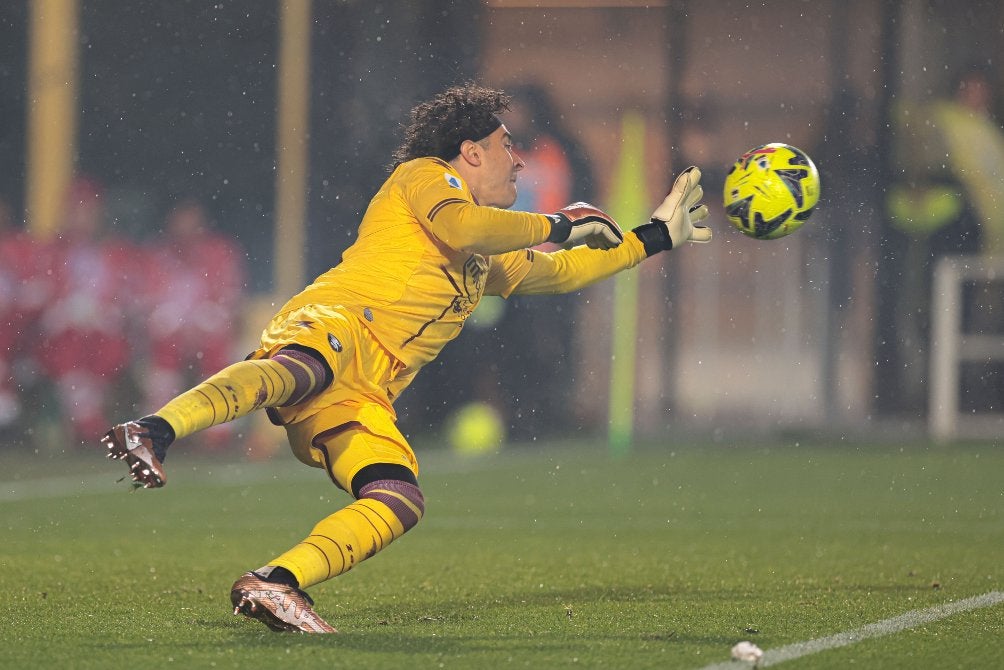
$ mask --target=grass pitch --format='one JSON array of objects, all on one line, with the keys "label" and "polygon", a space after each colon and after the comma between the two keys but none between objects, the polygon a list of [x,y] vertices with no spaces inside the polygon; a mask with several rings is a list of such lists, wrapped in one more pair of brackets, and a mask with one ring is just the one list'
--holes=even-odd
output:
[{"label": "grass pitch", "polygon": [[[469,459],[419,449],[428,514],[416,529],[376,557],[343,576],[311,589],[319,612],[342,631],[338,636],[279,635],[229,611],[228,586],[245,570],[257,567],[307,535],[314,522],[350,500],[317,471],[296,464],[288,453],[268,462],[214,461],[196,457],[196,439],[175,446],[167,465],[170,482],[163,490],[132,492],[114,481],[125,468],[94,453],[65,455],[0,452],[0,585],[4,592],[1,667],[134,668],[138,667],[437,668],[698,668],[728,660],[730,646],[746,638],[766,650],[846,631],[912,611],[1004,588],[1004,450],[993,444],[949,447],[849,445],[706,447],[640,446],[628,457],[612,460],[599,445],[567,443],[510,449],[499,456]],[[787,662],[785,668],[903,667],[994,667],[1004,632],[1004,606],[996,605]]]}]

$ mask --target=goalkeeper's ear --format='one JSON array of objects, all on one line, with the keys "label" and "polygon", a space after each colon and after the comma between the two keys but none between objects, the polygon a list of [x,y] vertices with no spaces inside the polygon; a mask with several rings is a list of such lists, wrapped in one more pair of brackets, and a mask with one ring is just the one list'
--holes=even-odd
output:
[{"label": "goalkeeper's ear", "polygon": [[645,246],[646,254],[650,256],[661,251],[672,249],[687,241],[698,242],[709,242],[712,238],[712,232],[710,228],[694,225],[706,219],[709,213],[707,206],[700,202],[703,196],[703,189],[700,184],[701,170],[695,166],[691,166],[682,172],[676,179],[669,193],[654,211],[650,222],[634,229],[635,233]]}]

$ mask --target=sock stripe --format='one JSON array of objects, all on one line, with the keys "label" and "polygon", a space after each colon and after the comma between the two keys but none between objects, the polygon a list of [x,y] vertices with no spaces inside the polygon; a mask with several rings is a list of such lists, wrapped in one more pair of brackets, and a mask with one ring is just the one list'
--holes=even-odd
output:
[{"label": "sock stripe", "polygon": [[[376,525],[360,508],[370,509],[364,505],[358,505],[358,502],[363,502],[358,500],[356,504],[351,505],[344,509],[353,511],[363,517],[372,528],[374,534],[380,541],[380,545],[379,550],[382,550],[384,546],[383,536],[379,531]],[[381,518],[388,527],[392,541],[395,537],[395,535],[387,522]]]},{"label": "sock stripe", "polygon": [[289,394],[291,398],[284,405],[292,405],[300,403],[322,390],[329,381],[330,371],[325,363],[314,356],[297,349],[286,348],[279,351],[272,359],[284,367],[294,379],[294,387]]},{"label": "sock stripe", "polygon": [[283,402],[293,391],[294,376],[280,364],[270,360],[245,360],[231,365],[216,373],[195,387],[174,398],[158,411],[157,415],[163,417],[173,428],[177,439],[203,429],[236,419],[262,407],[271,408]]},{"label": "sock stripe", "polygon": [[[327,566],[327,572],[329,579],[332,574],[332,569],[330,561],[326,552],[318,545],[312,542],[307,538],[301,544],[311,547],[317,551],[324,559]],[[336,548],[339,545],[335,544]],[[343,561],[344,563],[344,556]]]},{"label": "sock stripe", "polygon": [[[283,386],[283,393],[285,390],[285,382],[281,375],[280,375],[268,365],[259,365],[258,367],[261,373],[263,383],[266,387],[267,398],[265,400],[264,404],[271,405],[273,400],[277,397],[277,382],[275,378],[276,376]],[[271,390],[268,390],[268,385],[271,385]]]},{"label": "sock stripe", "polygon": [[226,408],[226,411],[224,415],[224,421],[230,421],[236,414],[235,408],[232,407],[230,400],[224,390],[224,389],[215,383],[211,382],[206,382],[207,386],[215,390],[220,396]]},{"label": "sock stripe", "polygon": [[[345,572],[385,548],[420,520],[424,512],[424,499],[417,485],[398,480],[379,480],[364,486],[357,500],[319,522],[307,537],[294,547],[270,563],[274,565],[292,566],[302,589]],[[325,560],[318,561],[315,554],[320,553]]]},{"label": "sock stripe", "polygon": [[[386,525],[391,536],[391,540],[395,539],[401,535],[396,533],[392,522],[383,513],[382,509],[369,504],[365,505],[365,507],[370,510]],[[400,523],[400,519],[393,513],[393,509],[390,509],[394,519]],[[386,503],[382,503],[384,507],[388,507]],[[372,500],[375,503],[380,501]]]},{"label": "sock stripe", "polygon": [[351,553],[347,556],[341,543],[326,535],[322,535],[317,533],[313,533],[308,537],[320,538],[324,539],[337,549],[342,563],[340,571],[332,572],[330,560],[328,561],[329,569],[329,576],[336,574],[340,574],[350,569],[354,563],[352,559]]},{"label": "sock stripe", "polygon": [[328,538],[338,551],[342,564],[341,569],[337,572],[333,572],[329,561],[328,575],[329,579],[333,574],[341,574],[349,570],[352,566],[341,545],[333,540]]},{"label": "sock stripe", "polygon": [[392,522],[383,513],[381,507],[372,503],[379,503],[390,510],[393,515],[394,519],[400,523],[400,519],[389,506],[381,501],[371,499],[361,500],[357,502],[362,503],[362,507],[370,511],[385,524],[390,534],[390,539],[388,543],[401,535],[396,533]]},{"label": "sock stripe", "polygon": [[289,404],[287,401],[290,395],[294,393],[296,389],[296,382],[293,378],[292,383],[286,375],[282,374],[285,370],[279,370],[269,367],[270,373],[275,375],[281,385],[281,391],[277,389],[270,400],[270,405],[275,406],[279,406]]},{"label": "sock stripe", "polygon": [[372,489],[367,492],[367,498],[372,494],[380,494],[392,497],[405,505],[415,514],[419,516],[423,516],[424,510],[420,506],[416,505],[413,501],[403,494],[399,492],[386,489]]},{"label": "sock stripe", "polygon": [[[382,549],[385,545],[383,537],[373,520],[363,511],[364,509],[369,510],[370,508],[362,503],[362,505],[358,504],[363,501],[357,501],[357,503],[352,505],[347,508],[357,513],[367,521],[373,530],[374,534],[380,541],[380,545],[379,549]],[[381,519],[388,528],[392,541],[395,536],[392,530],[385,520],[381,518]]]},{"label": "sock stripe", "polygon": [[196,392],[204,397],[207,404],[212,408],[213,412],[213,417],[210,425],[217,425],[217,416],[216,407],[207,393],[201,388],[197,387],[194,392]]},{"label": "sock stripe", "polygon": [[381,502],[388,507],[402,525],[402,532],[406,532],[416,525],[425,512],[424,497],[417,485],[397,480],[377,480],[362,487],[359,492],[359,499],[369,499]]},{"label": "sock stripe", "polygon": [[301,389],[303,391],[295,398],[290,398],[287,404],[292,405],[300,403],[313,392],[316,385],[316,378],[311,368],[299,360],[285,355],[281,364],[290,372],[294,379],[294,385],[293,394]]},{"label": "sock stripe", "polygon": [[416,525],[422,516],[422,511],[409,500],[401,494],[383,489],[372,489],[367,492],[365,497],[382,503],[388,507],[395,515],[401,523],[405,531],[409,530]]}]

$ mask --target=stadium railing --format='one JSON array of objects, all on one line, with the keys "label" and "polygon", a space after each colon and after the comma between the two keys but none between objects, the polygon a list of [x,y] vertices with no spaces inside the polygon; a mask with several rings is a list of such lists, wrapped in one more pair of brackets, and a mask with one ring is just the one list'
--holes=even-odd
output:
[{"label": "stadium railing", "polygon": [[1004,334],[997,323],[997,333],[967,332],[964,317],[966,295],[963,289],[967,283],[991,284],[1004,281],[1004,259],[992,259],[976,256],[946,256],[937,261],[933,281],[931,308],[931,333],[928,426],[930,437],[939,442],[948,442],[961,437],[977,439],[995,439],[1004,435],[1004,412],[1001,407],[995,407],[992,411],[960,410],[960,403],[963,365],[976,362],[988,365],[997,362],[1004,364]]}]

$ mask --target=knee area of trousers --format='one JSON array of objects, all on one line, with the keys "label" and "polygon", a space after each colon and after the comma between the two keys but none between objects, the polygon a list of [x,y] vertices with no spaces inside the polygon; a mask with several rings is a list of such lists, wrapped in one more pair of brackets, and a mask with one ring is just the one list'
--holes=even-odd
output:
[{"label": "knee area of trousers", "polygon": [[358,499],[370,499],[378,501],[387,506],[395,515],[401,523],[406,532],[415,526],[425,513],[424,495],[416,484],[399,480],[390,479],[371,482],[360,489]]}]

